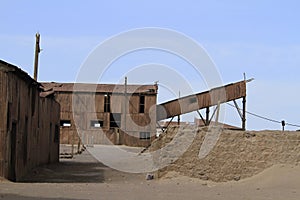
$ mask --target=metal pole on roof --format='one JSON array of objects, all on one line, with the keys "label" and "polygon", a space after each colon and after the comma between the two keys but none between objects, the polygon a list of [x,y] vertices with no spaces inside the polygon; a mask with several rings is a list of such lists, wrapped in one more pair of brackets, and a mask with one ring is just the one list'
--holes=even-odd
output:
[{"label": "metal pole on roof", "polygon": [[38,33],[36,33],[36,37],[35,52],[34,67],[34,80],[37,81],[38,70],[38,66],[39,54],[41,50],[40,47],[39,42],[40,44],[40,34]]}]

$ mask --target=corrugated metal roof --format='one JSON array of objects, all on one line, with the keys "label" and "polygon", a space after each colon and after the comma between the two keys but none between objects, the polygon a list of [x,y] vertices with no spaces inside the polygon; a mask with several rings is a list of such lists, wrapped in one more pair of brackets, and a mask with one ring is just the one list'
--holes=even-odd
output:
[{"label": "corrugated metal roof", "polygon": [[[43,82],[45,83],[41,83],[45,91],[65,92],[87,92],[108,93],[124,93],[125,89],[125,85],[111,84],[100,84],[80,83],[67,83]],[[157,85],[127,85],[127,93],[139,93],[156,94],[157,92]]]}]

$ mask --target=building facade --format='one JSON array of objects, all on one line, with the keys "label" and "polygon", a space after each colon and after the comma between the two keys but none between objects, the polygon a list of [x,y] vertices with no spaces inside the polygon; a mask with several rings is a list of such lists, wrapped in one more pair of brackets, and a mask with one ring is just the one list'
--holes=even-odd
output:
[{"label": "building facade", "polygon": [[58,162],[59,158],[59,115],[60,105],[50,96],[44,98],[40,96],[43,92],[40,87],[39,83],[34,80],[26,73],[16,66],[0,60],[0,110],[1,114],[0,127],[0,176],[15,181],[20,180],[26,173],[30,169],[39,165],[49,163]]},{"label": "building facade", "polygon": [[60,119],[60,138],[61,144],[75,144],[82,143],[87,145],[92,144],[112,144],[134,146],[148,146],[155,137],[156,131],[156,115],[157,85],[124,85],[106,84],[66,83],[42,83],[45,91],[50,95],[54,94],[56,101],[61,105]]}]

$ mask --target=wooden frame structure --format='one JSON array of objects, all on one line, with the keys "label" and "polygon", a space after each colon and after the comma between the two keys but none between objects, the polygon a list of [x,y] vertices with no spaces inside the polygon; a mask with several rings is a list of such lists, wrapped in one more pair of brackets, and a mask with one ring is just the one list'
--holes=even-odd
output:
[{"label": "wooden frame structure", "polygon": [[[217,112],[221,103],[225,103],[231,101],[233,101],[237,109],[242,121],[242,125],[241,129],[244,130],[246,129],[246,83],[252,80],[246,80],[234,83],[233,83],[220,87],[211,89],[211,90],[195,94],[196,95],[191,95],[172,100],[161,104],[157,106],[157,121],[165,119],[171,118],[171,121],[176,116],[190,112],[197,111],[200,117],[203,121],[206,126],[210,125],[214,116]],[[242,112],[235,100],[242,98],[242,103],[243,105]],[[206,109],[206,115],[205,117],[198,111],[202,109]],[[216,106],[211,115],[210,114],[210,109],[212,106]]]}]

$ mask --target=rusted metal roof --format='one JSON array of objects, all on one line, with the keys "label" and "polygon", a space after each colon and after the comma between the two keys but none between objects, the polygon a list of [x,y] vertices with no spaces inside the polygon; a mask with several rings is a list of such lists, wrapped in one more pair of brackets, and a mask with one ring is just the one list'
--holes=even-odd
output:
[{"label": "rusted metal roof", "polygon": [[[45,82],[41,83],[44,89],[44,91],[65,92],[85,92],[90,93],[94,92],[99,93],[124,93],[125,89],[125,85],[113,84],[101,84],[79,83],[66,83]],[[139,93],[152,94],[156,94],[158,89],[157,85],[127,85],[127,93]]]}]

